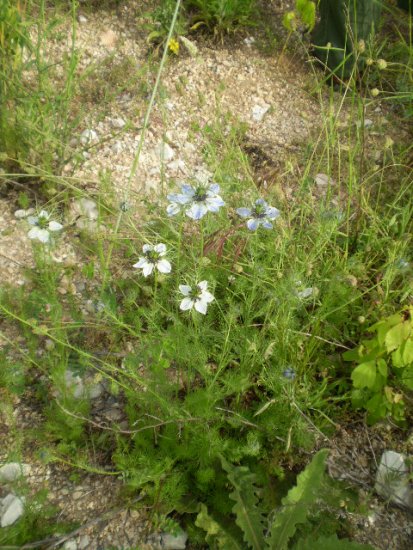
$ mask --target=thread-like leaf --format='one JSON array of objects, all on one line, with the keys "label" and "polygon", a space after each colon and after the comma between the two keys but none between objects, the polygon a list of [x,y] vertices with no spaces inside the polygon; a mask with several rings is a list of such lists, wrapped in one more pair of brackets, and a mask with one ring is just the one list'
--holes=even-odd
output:
[{"label": "thread-like leaf", "polygon": [[276,514],[270,530],[270,548],[274,550],[282,550],[287,548],[289,540],[294,536],[298,524],[306,523],[309,509],[317,500],[325,473],[325,461],[328,454],[328,450],[320,450],[313,458],[311,462],[297,478],[296,486],[292,488],[282,500],[283,508]]},{"label": "thread-like leaf", "polygon": [[236,516],[236,523],[243,533],[244,540],[249,546],[255,550],[263,550],[266,546],[263,533],[264,529],[264,517],[259,507],[259,502],[256,493],[256,488],[254,484],[256,477],[247,467],[236,467],[228,463],[225,459],[221,457],[222,466],[228,474],[228,478],[235,490],[229,496],[235,503],[232,510]]}]

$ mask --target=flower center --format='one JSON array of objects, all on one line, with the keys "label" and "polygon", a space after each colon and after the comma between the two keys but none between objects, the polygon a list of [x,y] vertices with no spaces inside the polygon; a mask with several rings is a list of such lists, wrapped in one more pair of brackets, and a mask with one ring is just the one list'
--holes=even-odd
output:
[{"label": "flower center", "polygon": [[42,229],[46,229],[48,226],[48,220],[47,218],[42,216],[38,218],[35,225]]},{"label": "flower center", "polygon": [[266,215],[266,209],[264,205],[260,204],[257,205],[256,204],[253,210],[253,216],[256,218],[264,218]]},{"label": "flower center", "polygon": [[156,264],[158,261],[160,257],[160,254],[153,250],[150,250],[145,253],[145,256],[148,262],[151,263]]},{"label": "flower center", "polygon": [[205,189],[202,187],[198,187],[195,192],[193,199],[194,202],[203,202],[207,198],[207,194]]},{"label": "flower center", "polygon": [[191,289],[191,291],[189,293],[189,298],[194,301],[196,301],[200,299],[202,295],[202,291],[201,291],[198,289]]}]

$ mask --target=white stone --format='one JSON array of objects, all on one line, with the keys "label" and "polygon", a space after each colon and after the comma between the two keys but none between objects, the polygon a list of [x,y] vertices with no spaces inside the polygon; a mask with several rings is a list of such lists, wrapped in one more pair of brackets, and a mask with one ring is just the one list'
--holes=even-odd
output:
[{"label": "white stone", "polygon": [[376,477],[375,489],[378,494],[391,501],[402,506],[413,507],[413,491],[409,481],[409,469],[405,461],[404,456],[399,453],[392,451],[385,451],[382,456]]},{"label": "white stone", "polygon": [[171,534],[167,533],[162,533],[161,538],[162,548],[166,550],[185,550],[188,536],[185,532],[183,532],[175,536]]},{"label": "white stone", "polygon": [[335,181],[329,176],[326,174],[320,173],[316,175],[314,179],[315,183],[319,186],[323,186],[334,185]]},{"label": "white stone", "polygon": [[91,220],[97,220],[99,216],[98,208],[96,202],[91,199],[87,198],[82,198],[74,201],[74,206],[76,210],[79,214],[84,216]]},{"label": "white stone", "polygon": [[255,122],[261,122],[271,106],[265,103],[261,105],[255,105],[252,109],[252,117]]},{"label": "white stone", "polygon": [[186,165],[185,164],[181,159],[177,159],[169,163],[168,164],[168,169],[172,170],[173,171],[177,171],[182,170],[180,171],[185,172]]},{"label": "white stone", "polygon": [[83,550],[89,547],[90,543],[90,538],[88,535],[84,535],[80,537],[78,547],[81,550]]},{"label": "white stone", "polygon": [[122,142],[121,142],[117,140],[112,145],[112,151],[116,154],[118,154],[122,152],[123,151],[123,147]]},{"label": "white stone", "polygon": [[65,542],[62,548],[64,549],[62,550],[77,550],[78,547],[76,541],[72,539]]},{"label": "white stone", "polygon": [[97,132],[92,129],[85,129],[82,133],[80,137],[80,142],[84,145],[88,145],[98,140],[98,136]]},{"label": "white stone", "polygon": [[120,129],[124,128],[126,124],[126,123],[124,119],[119,117],[120,118],[117,118],[111,119],[111,123],[113,128]]},{"label": "white stone", "polygon": [[14,211],[14,216],[18,219],[23,219],[27,217],[27,213],[26,210],[22,209],[21,209]]},{"label": "white stone", "polygon": [[72,394],[75,399],[79,399],[85,395],[85,390],[84,385],[82,379],[78,375],[74,375],[72,371],[66,369],[65,376],[65,384],[67,389],[72,392]]},{"label": "white stone", "polygon": [[3,528],[9,526],[13,524],[23,515],[24,511],[24,504],[22,499],[10,493],[6,497],[2,499],[0,506],[0,513],[1,517],[0,522],[0,526]]},{"label": "white stone", "polygon": [[155,149],[155,152],[157,156],[161,161],[168,162],[172,160],[175,154],[173,149],[166,143],[161,141]]},{"label": "white stone", "polygon": [[0,483],[7,483],[15,481],[27,472],[27,466],[16,462],[11,462],[4,465],[0,467]]},{"label": "white stone", "polygon": [[104,391],[104,386],[100,383],[95,383],[90,385],[87,389],[88,395],[90,399],[96,399],[100,397]]}]

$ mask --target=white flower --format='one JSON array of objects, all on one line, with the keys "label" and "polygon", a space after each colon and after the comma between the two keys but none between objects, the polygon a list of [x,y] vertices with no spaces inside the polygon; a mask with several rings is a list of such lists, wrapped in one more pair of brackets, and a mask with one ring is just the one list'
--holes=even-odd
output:
[{"label": "white flower", "polygon": [[194,291],[191,286],[187,285],[179,285],[179,289],[181,293],[185,296],[180,305],[180,309],[184,311],[189,310],[193,308],[200,313],[204,315],[206,314],[208,305],[210,303],[215,299],[211,293],[207,291],[208,283],[207,281],[202,281],[196,285],[198,286]]},{"label": "white flower", "polygon": [[305,288],[301,291],[297,292],[297,296],[301,299],[306,299],[317,295],[319,291],[318,292],[318,288],[314,287],[309,287]]},{"label": "white flower", "polygon": [[143,249],[144,256],[140,257],[137,263],[133,265],[134,268],[141,269],[144,277],[150,276],[155,268],[161,273],[167,274],[171,272],[171,263],[162,257],[166,255],[166,245],[162,243],[155,245],[144,244]]},{"label": "white flower", "polygon": [[208,212],[218,212],[219,208],[226,204],[218,194],[220,190],[220,186],[216,183],[208,184],[198,180],[198,184],[194,187],[188,184],[181,185],[181,194],[170,194],[167,196],[170,202],[167,208],[167,215],[173,216],[179,213],[183,207],[187,216],[195,220],[199,220]]},{"label": "white flower", "polygon": [[30,225],[34,226],[28,233],[28,237],[31,239],[36,239],[43,243],[50,243],[50,232],[56,232],[62,230],[63,226],[59,223],[55,221],[49,221],[50,215],[43,209],[38,216],[29,216],[28,221]]},{"label": "white flower", "polygon": [[252,209],[243,207],[236,210],[239,216],[245,218],[249,218],[246,225],[249,230],[253,231],[257,229],[260,225],[266,229],[272,229],[273,227],[272,221],[279,217],[280,213],[278,209],[267,204],[265,200],[261,199],[257,199]]}]

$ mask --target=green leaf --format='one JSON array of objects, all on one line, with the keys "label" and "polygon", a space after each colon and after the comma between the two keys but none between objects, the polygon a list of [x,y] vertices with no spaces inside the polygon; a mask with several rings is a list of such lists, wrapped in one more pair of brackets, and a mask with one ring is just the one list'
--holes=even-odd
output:
[{"label": "green leaf", "polygon": [[309,31],[313,30],[315,25],[316,17],[316,6],[314,2],[309,0],[296,0],[296,9],[298,12],[303,23],[305,24]]},{"label": "green leaf", "polygon": [[255,487],[254,484],[256,476],[250,472],[249,468],[242,466],[236,467],[227,462],[222,456],[221,458],[222,466],[227,473],[229,481],[231,482],[235,490],[229,496],[235,503],[232,510],[236,517],[236,523],[241,529],[244,536],[244,540],[249,546],[255,550],[262,550],[265,546],[264,533],[264,517],[260,509]]},{"label": "green leaf", "polygon": [[354,369],[351,375],[353,382],[354,387],[359,388],[367,387],[368,388],[372,388],[376,379],[376,361],[369,361],[361,364]]},{"label": "green leaf", "polygon": [[386,361],[383,359],[381,358],[377,360],[377,367],[379,372],[383,377],[387,378],[388,374],[388,370]]},{"label": "green leaf", "polygon": [[361,356],[360,351],[360,347],[357,347],[357,348],[350,350],[347,351],[342,354],[343,359],[346,361],[357,361],[359,360]]},{"label": "green leaf", "polygon": [[411,329],[410,324],[406,322],[403,322],[396,325],[390,329],[387,333],[385,337],[385,343],[388,354],[401,346],[403,342],[407,339],[410,333]]},{"label": "green leaf", "polygon": [[413,390],[413,365],[410,365],[403,370],[402,379],[403,384],[408,388],[408,389]]},{"label": "green leaf", "polygon": [[324,550],[374,550],[374,547],[351,541],[348,539],[338,539],[336,534],[328,536],[322,536],[316,539],[311,537],[309,538],[299,540],[297,544],[293,548],[293,550],[317,550],[315,549]]},{"label": "green leaf", "polygon": [[196,526],[206,531],[206,537],[205,539],[210,548],[217,548],[221,550],[242,550],[243,546],[227,532],[223,529],[221,525],[212,518],[208,513],[207,507],[203,504],[200,505],[200,510],[195,521]]},{"label": "green leaf", "polygon": [[270,529],[270,538],[269,542],[271,550],[283,550],[287,548],[290,539],[294,536],[298,524],[303,524],[307,522],[307,516],[311,506],[317,501],[325,474],[325,463],[329,450],[323,449],[314,456],[312,461],[306,468],[297,478],[296,486],[289,491],[286,497],[282,499],[283,508],[275,517]]},{"label": "green leaf", "polygon": [[405,343],[404,349],[403,352],[403,361],[405,365],[407,365],[413,362],[413,339],[409,338]]},{"label": "green leaf", "polygon": [[297,26],[296,16],[295,12],[291,11],[290,12],[286,12],[283,17],[283,26],[290,32],[292,32],[296,30]]},{"label": "green leaf", "polygon": [[404,344],[403,344],[391,354],[392,362],[393,366],[397,368],[401,368],[405,366],[405,364],[403,358]]}]

